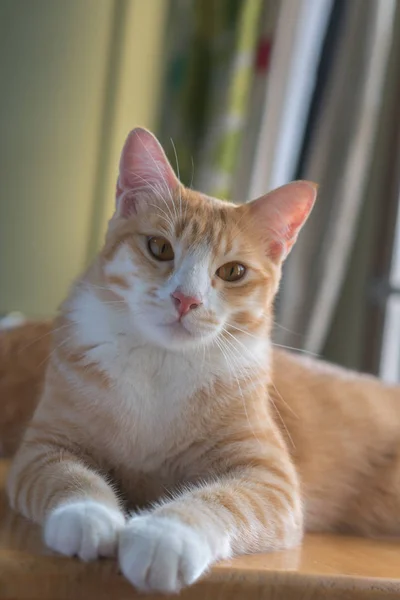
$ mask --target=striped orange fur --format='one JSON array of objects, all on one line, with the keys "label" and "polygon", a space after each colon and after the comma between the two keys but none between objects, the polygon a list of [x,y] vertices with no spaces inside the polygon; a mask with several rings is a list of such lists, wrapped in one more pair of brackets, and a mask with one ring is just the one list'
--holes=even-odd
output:
[{"label": "striped orange fur", "polygon": [[[173,592],[195,581],[214,561],[237,554],[291,547],[301,541],[304,521],[308,529],[353,528],[367,532],[396,528],[388,512],[381,520],[358,493],[369,491],[384,503],[374,478],[381,468],[389,480],[397,460],[398,421],[394,391],[374,381],[272,351],[270,339],[273,305],[283,262],[312,207],[316,194],[315,185],[303,181],[289,184],[248,205],[235,206],[184,188],[177,180],[157,140],[146,130],[134,130],[129,136],[121,157],[115,216],[111,219],[104,247],[84,275],[73,286],[53,326],[51,343],[44,353],[47,365],[40,401],[13,462],[7,486],[11,505],[19,512],[43,525],[46,543],[56,551],[88,560],[117,553],[122,572],[139,589]],[[174,260],[162,261],[150,253],[149,242],[152,236],[160,236],[173,246]],[[216,273],[222,265],[236,261],[245,267],[244,277],[236,281],[221,280]],[[366,447],[356,447],[348,439],[353,428],[368,433],[377,426]],[[368,394],[369,387],[386,398],[385,410],[374,409]],[[359,402],[368,406],[375,419],[358,423]],[[176,290],[190,301],[187,308],[175,298]],[[342,407],[342,397],[351,394],[354,401]]]}]

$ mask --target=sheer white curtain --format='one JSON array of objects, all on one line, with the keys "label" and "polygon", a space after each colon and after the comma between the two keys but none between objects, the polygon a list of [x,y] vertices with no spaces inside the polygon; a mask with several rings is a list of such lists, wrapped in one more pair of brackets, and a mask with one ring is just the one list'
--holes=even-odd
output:
[{"label": "sheer white curtain", "polygon": [[302,143],[311,97],[313,92],[320,53],[333,0],[282,0],[274,35],[271,63],[265,98],[265,108],[261,117],[260,131],[256,146],[255,158],[251,172],[248,199],[253,199],[287,182],[292,178],[296,168]]},{"label": "sheer white curtain", "polygon": [[[283,285],[279,299],[277,319],[284,328],[276,329],[276,341],[291,346],[300,346],[312,352],[321,353],[340,292],[355,234],[358,216],[363,202],[368,172],[373,155],[374,142],[393,31],[393,22],[396,0],[350,0],[345,6],[337,48],[328,72],[320,106],[312,131],[305,163],[300,176],[320,183],[319,199],[313,214],[285,267]],[[327,23],[332,3],[324,0],[306,0],[294,3],[283,1],[275,40],[266,105],[249,190],[249,197],[254,197],[293,178],[305,130],[305,125]]]}]

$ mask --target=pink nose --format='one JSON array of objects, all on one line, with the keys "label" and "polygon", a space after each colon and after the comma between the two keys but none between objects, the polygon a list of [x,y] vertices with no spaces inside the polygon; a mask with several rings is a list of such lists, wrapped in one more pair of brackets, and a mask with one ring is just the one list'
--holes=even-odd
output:
[{"label": "pink nose", "polygon": [[203,303],[197,298],[193,296],[188,296],[181,292],[177,290],[171,294],[180,317],[186,315],[189,311],[197,308],[197,307]]}]

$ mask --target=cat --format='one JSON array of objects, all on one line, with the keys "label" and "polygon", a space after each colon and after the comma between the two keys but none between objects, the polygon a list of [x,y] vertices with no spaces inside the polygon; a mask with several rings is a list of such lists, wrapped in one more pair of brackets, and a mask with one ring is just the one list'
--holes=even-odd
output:
[{"label": "cat", "polygon": [[0,323],[0,405],[1,409],[0,422],[0,457],[10,457],[14,455],[20,443],[23,434],[30,420],[37,405],[43,384],[47,358],[50,351],[51,322],[28,322],[23,324],[2,319]]},{"label": "cat", "polygon": [[[117,555],[121,572],[140,591],[176,592],[200,578],[216,561],[240,554],[289,548],[300,543],[304,531],[354,531],[365,535],[400,533],[400,397],[399,388],[387,386],[370,376],[355,374],[322,362],[276,350],[271,343],[274,298],[279,287],[282,265],[312,209],[317,193],[316,184],[300,181],[289,183],[250,203],[236,206],[189,189],[181,185],[155,136],[140,127],[129,134],[121,155],[114,216],[110,220],[103,248],[83,276],[76,281],[53,324],[42,324],[39,339],[32,323],[0,334],[1,352],[18,348],[18,361],[9,356],[4,371],[16,369],[11,381],[17,382],[25,348],[36,343],[39,360],[32,397],[38,404],[13,460],[6,485],[11,507],[43,527],[45,543],[54,551],[88,560]],[[19,402],[19,390],[6,383],[7,403]]]}]

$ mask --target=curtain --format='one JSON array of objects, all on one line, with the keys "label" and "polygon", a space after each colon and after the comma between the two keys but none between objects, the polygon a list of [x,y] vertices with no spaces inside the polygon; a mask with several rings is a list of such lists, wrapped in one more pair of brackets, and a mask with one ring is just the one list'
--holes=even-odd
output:
[{"label": "curtain", "polygon": [[266,88],[263,100],[263,107],[258,126],[258,136],[255,142],[255,154],[253,163],[250,167],[250,178],[247,199],[253,199],[287,182],[294,177],[299,157],[310,103],[314,89],[317,69],[320,53],[333,0],[282,0],[278,3],[279,11],[273,36],[272,56]]},{"label": "curtain", "polygon": [[254,68],[254,56],[258,40],[259,23],[263,7],[263,0],[172,0],[168,30],[168,56],[165,79],[165,90],[161,105],[159,135],[173,164],[177,164],[181,180],[188,185],[192,185],[206,193],[223,198],[231,198],[234,184],[234,177],[245,124]]},{"label": "curtain", "polygon": [[317,353],[322,351],[341,290],[357,229],[357,221],[364,199],[379,117],[379,111],[392,37],[395,0],[380,2],[373,0],[353,0],[345,5],[345,12],[342,24],[337,33],[339,40],[329,74],[321,94],[322,100],[314,122],[303,166],[299,174],[303,178],[320,183],[320,196],[309,222],[286,266],[282,294],[280,299],[278,317],[285,329],[277,330],[277,340],[287,345],[299,345],[299,333],[302,337],[302,345],[306,350]]},{"label": "curtain", "polygon": [[256,46],[258,25],[262,6],[262,0],[248,0],[241,3],[236,19],[235,29],[232,33],[232,39],[221,31],[212,41],[212,66],[210,92],[206,115],[207,123],[199,153],[199,166],[195,181],[196,187],[213,196],[226,199],[231,198],[236,164],[244,127],[247,107],[254,66],[254,54]]}]

